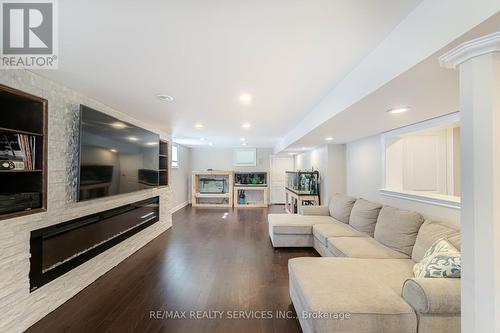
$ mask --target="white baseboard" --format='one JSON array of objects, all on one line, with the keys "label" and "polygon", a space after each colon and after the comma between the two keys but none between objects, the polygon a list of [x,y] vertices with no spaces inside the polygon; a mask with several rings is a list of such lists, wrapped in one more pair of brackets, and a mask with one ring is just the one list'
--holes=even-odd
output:
[{"label": "white baseboard", "polygon": [[184,202],[174,207],[172,207],[171,212],[170,210],[171,214],[172,214],[188,205],[190,203],[187,201]]}]

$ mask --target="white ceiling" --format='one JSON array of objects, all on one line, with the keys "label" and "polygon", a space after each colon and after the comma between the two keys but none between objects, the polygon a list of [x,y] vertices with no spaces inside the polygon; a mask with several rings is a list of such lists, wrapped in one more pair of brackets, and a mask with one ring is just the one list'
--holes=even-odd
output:
[{"label": "white ceiling", "polygon": [[[438,57],[450,49],[463,42],[500,30],[500,13],[491,17],[442,49],[424,61],[420,63],[345,110],[339,113],[287,147],[288,152],[299,152],[311,149],[323,144],[346,143],[363,138],[454,112],[459,111],[459,71],[441,68],[438,61]],[[411,106],[411,111],[399,114],[390,114],[386,112],[390,108]],[[326,137],[333,137],[334,141],[325,141]]]},{"label": "white ceiling", "polygon": [[[442,115],[458,111],[459,107],[459,92],[458,71],[440,68],[436,57],[431,57],[393,80],[357,103],[333,117],[291,145],[287,150],[298,151],[312,148],[325,143],[345,143]],[[411,111],[399,114],[390,114],[386,112],[390,108],[411,106]],[[335,139],[329,142],[325,141],[325,137],[332,137]]]},{"label": "white ceiling", "polygon": [[[239,137],[246,137],[249,146],[271,147],[301,120],[314,105],[370,52],[413,9],[419,4],[421,0],[319,0],[231,1],[227,0],[125,1],[87,1],[65,0],[59,2],[59,60],[59,69],[54,71],[39,71],[41,75],[49,77],[132,116],[171,132],[177,139],[195,145],[213,142],[214,146],[235,146],[240,144]],[[245,107],[238,102],[239,95],[244,92],[253,95],[252,105]],[[156,94],[169,94],[176,98],[171,104],[155,99]],[[250,130],[240,129],[245,120],[253,124]],[[196,122],[204,123],[204,128],[198,130],[193,127]]]}]

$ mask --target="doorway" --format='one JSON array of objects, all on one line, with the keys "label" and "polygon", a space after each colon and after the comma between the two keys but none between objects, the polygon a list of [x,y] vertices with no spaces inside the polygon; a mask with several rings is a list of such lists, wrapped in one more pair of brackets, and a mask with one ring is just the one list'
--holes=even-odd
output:
[{"label": "doorway", "polygon": [[270,204],[284,204],[285,202],[286,171],[294,171],[294,160],[293,156],[287,156],[273,155],[270,159]]}]

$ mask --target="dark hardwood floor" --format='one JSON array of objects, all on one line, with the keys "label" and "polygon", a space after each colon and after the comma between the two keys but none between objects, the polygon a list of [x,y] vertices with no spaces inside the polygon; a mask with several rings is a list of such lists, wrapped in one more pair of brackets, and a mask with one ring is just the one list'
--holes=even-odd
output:
[{"label": "dark hardwood floor", "polygon": [[[273,249],[268,236],[267,212],[284,212],[283,206],[272,206],[268,209],[195,209],[188,206],[174,214],[172,228],[158,237],[30,328],[28,332],[250,332],[300,332],[300,327],[297,320],[276,318],[276,311],[293,311],[288,292],[288,278],[287,263],[290,258],[302,256],[319,256],[314,250],[309,248],[297,249]],[[155,311],[177,311],[179,318],[184,310],[187,318],[165,319],[152,318],[152,310],[158,318],[166,312],[157,315]],[[201,317],[210,315],[216,319],[193,319],[191,311],[207,311],[193,314]],[[267,319],[240,319],[247,315],[273,318]]]}]

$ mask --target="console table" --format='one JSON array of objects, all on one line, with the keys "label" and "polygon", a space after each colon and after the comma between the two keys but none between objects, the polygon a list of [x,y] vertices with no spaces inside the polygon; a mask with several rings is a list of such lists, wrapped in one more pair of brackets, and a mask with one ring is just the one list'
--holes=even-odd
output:
[{"label": "console table", "polygon": [[305,201],[310,205],[319,205],[320,202],[319,195],[313,195],[308,193],[304,193],[298,192],[288,188],[285,188],[285,209],[288,213],[293,214],[297,214],[302,206],[306,206]]},{"label": "console table", "polygon": [[[223,171],[210,170],[206,171],[193,171],[192,176],[192,207],[233,207],[233,185],[234,173],[231,171]],[[204,192],[201,188],[200,183],[202,179],[223,180],[225,183],[223,192],[211,193]]]},{"label": "console table", "polygon": [[[269,203],[268,194],[268,189],[267,185],[265,186],[258,186],[246,185],[248,186],[234,185],[234,207],[242,208],[249,207],[268,207],[268,201]],[[244,190],[246,198],[246,204],[239,204],[239,192]]]}]

